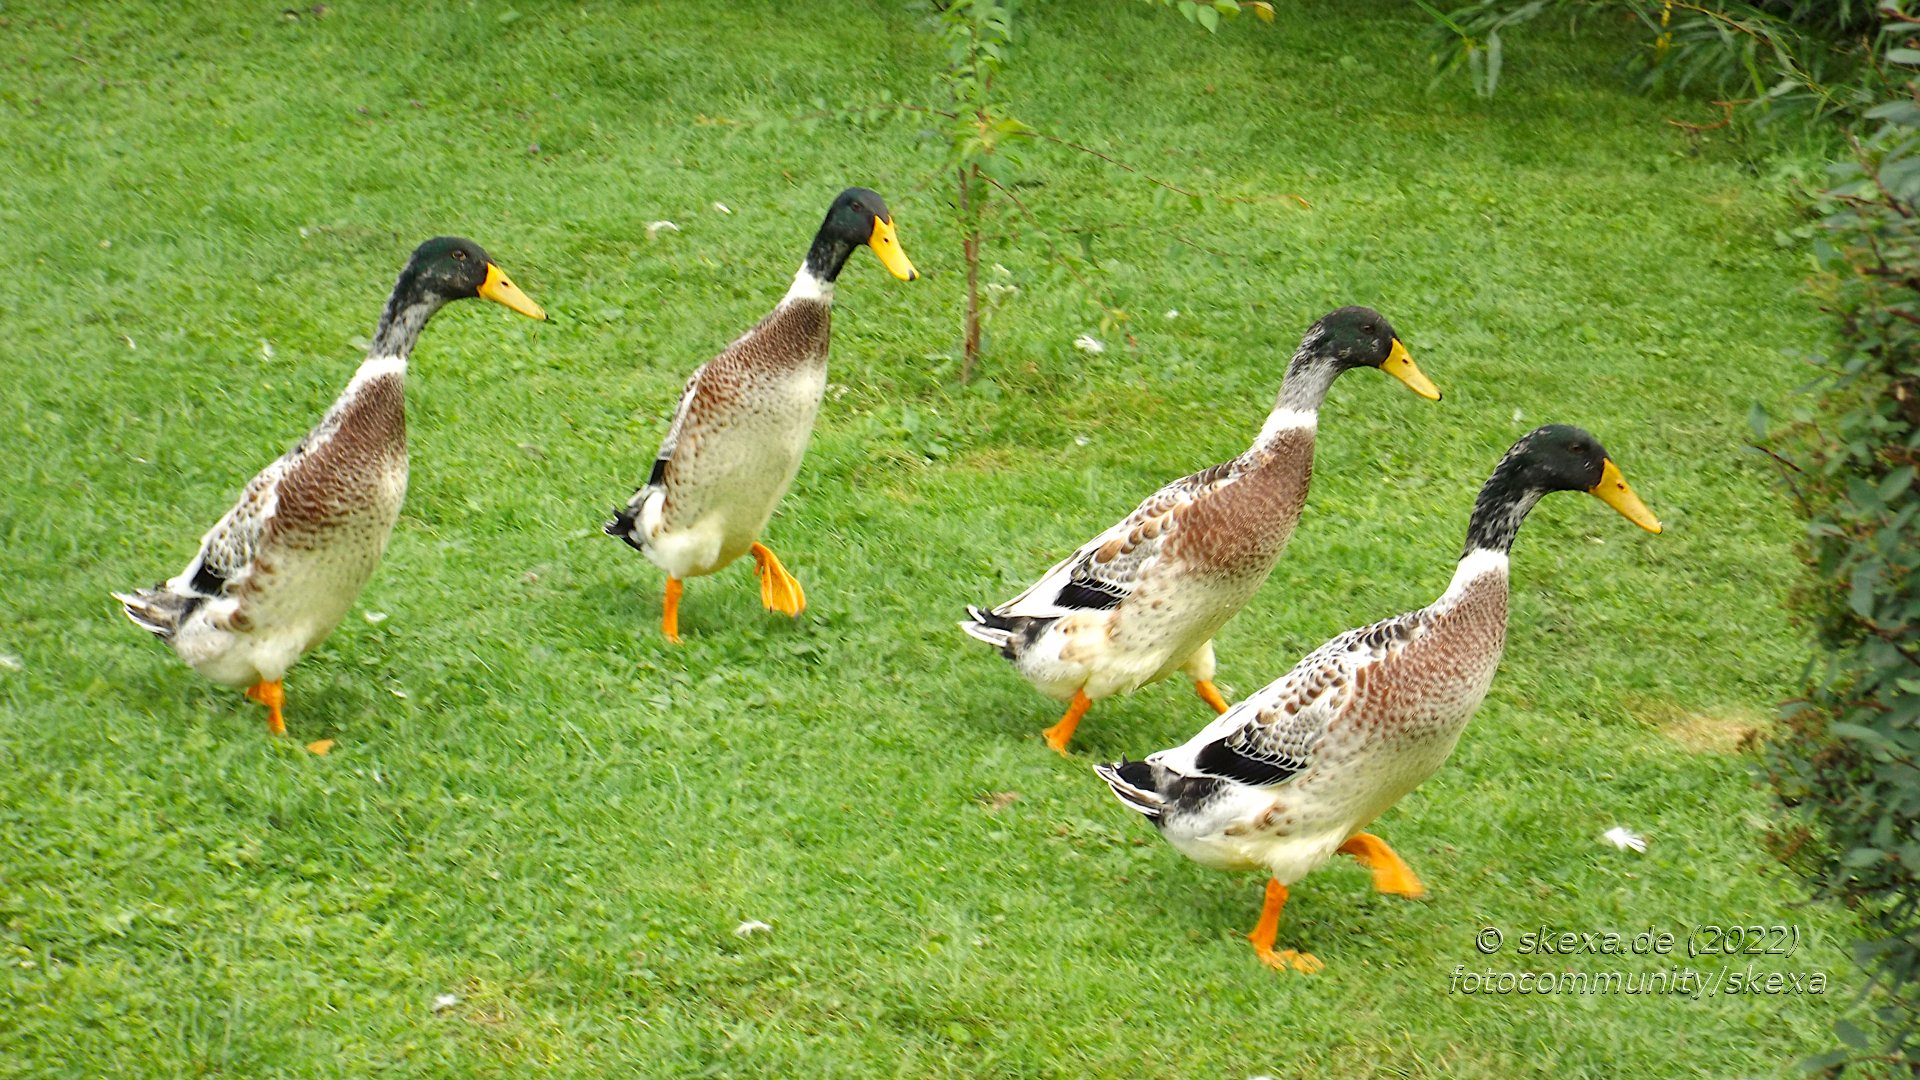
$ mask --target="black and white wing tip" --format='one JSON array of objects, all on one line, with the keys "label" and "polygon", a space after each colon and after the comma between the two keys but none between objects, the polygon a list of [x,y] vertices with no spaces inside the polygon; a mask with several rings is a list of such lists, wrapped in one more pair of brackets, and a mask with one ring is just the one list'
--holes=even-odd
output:
[{"label": "black and white wing tip", "polygon": [[1130,761],[1124,758],[1118,762],[1093,765],[1094,769],[1121,802],[1129,808],[1150,818],[1160,818],[1166,809],[1166,800],[1157,790],[1152,767],[1143,761]]}]

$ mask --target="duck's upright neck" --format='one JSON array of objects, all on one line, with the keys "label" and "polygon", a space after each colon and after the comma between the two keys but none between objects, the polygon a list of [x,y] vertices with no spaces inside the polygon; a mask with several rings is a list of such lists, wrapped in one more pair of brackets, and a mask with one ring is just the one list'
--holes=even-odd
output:
[{"label": "duck's upright neck", "polygon": [[1317,413],[1340,369],[1329,359],[1310,354],[1304,345],[1290,363],[1274,406],[1269,414],[1255,443],[1256,450],[1266,447],[1291,433],[1304,431],[1310,440],[1317,429]]},{"label": "duck's upright neck", "polygon": [[803,263],[796,276],[784,300],[811,300],[831,304],[834,284],[852,252],[854,245],[830,229],[831,217],[816,234]]},{"label": "duck's upright neck", "polygon": [[1308,343],[1304,343],[1290,362],[1276,404],[1277,409],[1283,408],[1301,412],[1316,413],[1322,405],[1331,386],[1341,371],[1341,367],[1331,358],[1308,351]]},{"label": "duck's upright neck", "polygon": [[445,303],[445,299],[433,293],[423,293],[414,289],[410,269],[401,278],[390,296],[376,329],[368,355],[369,359],[396,358],[403,362],[409,357],[424,326]]},{"label": "duck's upright neck", "polygon": [[1510,550],[1525,517],[1545,492],[1539,488],[1524,483],[1519,476],[1520,466],[1516,453],[1510,451],[1483,486],[1474,506],[1463,551],[1463,559],[1479,551],[1498,553],[1504,559]]},{"label": "duck's upright neck", "polygon": [[798,270],[788,291],[783,298],[782,304],[797,302],[812,302],[831,306],[835,283],[831,277],[822,277],[815,269],[811,256]]}]

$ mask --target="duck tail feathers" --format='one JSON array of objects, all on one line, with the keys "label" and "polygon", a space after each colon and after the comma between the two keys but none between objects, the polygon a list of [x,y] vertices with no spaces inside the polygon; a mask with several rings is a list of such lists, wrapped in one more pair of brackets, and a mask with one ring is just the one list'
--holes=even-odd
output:
[{"label": "duck tail feathers", "polygon": [[1008,620],[970,604],[967,608],[967,620],[959,622],[958,626],[970,636],[995,647],[1010,657],[1013,655],[1009,648],[1017,635]]},{"label": "duck tail feathers", "polygon": [[175,592],[162,585],[154,588],[136,590],[131,593],[112,593],[113,598],[120,602],[126,615],[132,622],[166,642],[171,642],[180,625],[206,598],[198,595]]},{"label": "duck tail feathers", "polygon": [[1165,811],[1167,801],[1158,790],[1152,766],[1143,761],[1130,761],[1123,758],[1120,762],[1094,765],[1094,770],[1108,785],[1119,800],[1129,808],[1150,818],[1159,819]]},{"label": "duck tail feathers", "polygon": [[645,546],[639,537],[636,525],[637,511],[632,503],[625,507],[615,507],[614,517],[603,525],[603,531],[608,535],[623,541],[635,549],[644,552]]},{"label": "duck tail feathers", "polygon": [[970,636],[997,648],[1006,659],[1017,661],[1022,653],[1034,643],[1056,619],[1027,616],[1012,616],[970,605],[967,608],[968,619],[959,623],[960,628]]}]

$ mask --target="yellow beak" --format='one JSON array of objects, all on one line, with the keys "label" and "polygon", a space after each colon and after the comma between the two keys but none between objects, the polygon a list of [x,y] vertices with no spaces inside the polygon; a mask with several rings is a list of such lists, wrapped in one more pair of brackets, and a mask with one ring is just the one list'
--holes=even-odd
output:
[{"label": "yellow beak", "polygon": [[900,246],[894,226],[890,218],[876,218],[871,236],[868,243],[888,270],[898,279],[905,281],[915,280],[918,274]]},{"label": "yellow beak", "polygon": [[485,280],[478,290],[479,296],[534,319],[546,320],[547,316],[542,308],[528,297],[505,276],[504,272],[495,264],[489,261]]},{"label": "yellow beak", "polygon": [[1382,370],[1401,381],[1416,393],[1425,398],[1436,401],[1441,399],[1441,392],[1433,383],[1415,364],[1402,343],[1396,337],[1393,342],[1389,358],[1382,365]]},{"label": "yellow beak", "polygon": [[1610,458],[1604,462],[1602,479],[1588,491],[1606,503],[1627,519],[1647,531],[1657,534],[1662,532],[1662,526],[1627,484],[1621,472]]}]

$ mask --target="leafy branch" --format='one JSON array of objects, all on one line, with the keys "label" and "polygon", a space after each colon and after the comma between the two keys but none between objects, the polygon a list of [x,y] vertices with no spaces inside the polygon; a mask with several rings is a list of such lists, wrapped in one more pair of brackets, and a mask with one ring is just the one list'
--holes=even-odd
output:
[{"label": "leafy branch", "polygon": [[[1016,235],[1043,243],[1049,260],[1061,268],[1103,309],[1102,325],[1125,322],[1128,314],[1114,305],[1097,283],[1091,262],[1059,238],[1078,235],[1082,248],[1099,229],[1050,229],[1017,190],[1027,149],[1045,144],[1082,154],[1191,202],[1197,209],[1207,203],[1250,204],[1285,201],[1310,210],[1307,199],[1292,193],[1250,196],[1213,195],[1148,171],[1119,156],[1027,123],[1010,112],[996,82],[1015,51],[1014,0],[936,0],[931,23],[943,46],[945,65],[935,80],[948,101],[936,104],[883,100],[833,109],[818,101],[816,110],[790,119],[801,122],[835,119],[858,123],[880,123],[891,117],[914,116],[937,122],[946,137],[936,174],[955,186],[951,204],[960,233],[966,277],[962,335],[961,381],[970,381],[984,352],[987,321],[1010,290],[1003,283],[983,284],[982,268],[989,243]],[[1234,0],[1145,0],[1149,4],[1181,11],[1188,20],[1212,32],[1225,19],[1250,11],[1266,22],[1275,17],[1271,3]],[[1024,228],[1004,231],[995,226],[1008,207]]]},{"label": "leafy branch", "polygon": [[1275,17],[1273,6],[1265,0],[1249,0],[1243,3],[1236,0],[1144,0],[1149,4],[1178,10],[1188,21],[1193,22],[1210,32],[1216,32],[1223,18],[1232,18],[1249,9],[1262,21],[1271,23]]},{"label": "leafy branch", "polygon": [[1856,116],[1886,92],[1887,82],[1876,56],[1884,45],[1880,8],[1861,0],[1482,0],[1444,12],[1427,0],[1414,0],[1433,20],[1434,60],[1442,73],[1465,69],[1476,93],[1490,98],[1498,88],[1504,61],[1503,33],[1549,15],[1563,16],[1576,28],[1583,19],[1626,17],[1644,30],[1645,43],[1627,58],[1645,89],[1707,87],[1727,99],[1777,115],[1799,112],[1815,118],[1829,115]]}]

